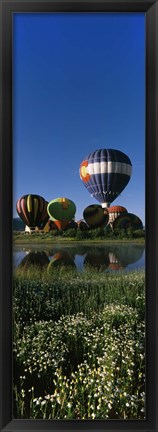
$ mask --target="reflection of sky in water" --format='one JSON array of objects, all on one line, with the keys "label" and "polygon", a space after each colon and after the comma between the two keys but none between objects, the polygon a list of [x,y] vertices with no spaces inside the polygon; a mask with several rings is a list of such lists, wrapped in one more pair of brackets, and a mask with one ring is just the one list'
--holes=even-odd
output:
[{"label": "reflection of sky in water", "polygon": [[102,265],[106,264],[105,271],[122,271],[123,269],[130,270],[143,269],[145,266],[145,249],[144,245],[137,244],[139,245],[129,243],[129,245],[125,244],[120,244],[100,245],[96,246],[92,245],[85,245],[81,246],[75,245],[72,247],[68,246],[60,247],[56,245],[51,247],[51,250],[40,246],[36,247],[25,248],[21,248],[16,246],[13,255],[13,269],[15,269],[21,262],[26,255],[29,255],[29,252],[32,251],[38,250],[42,252],[44,249],[50,261],[56,253],[60,250],[61,252],[68,253],[73,260],[78,270],[81,271],[85,268],[85,263],[89,261],[91,265],[95,267],[95,261],[96,261],[98,268]]},{"label": "reflection of sky in water", "polygon": [[86,256],[86,254],[82,255],[80,255],[76,254],[74,262],[75,262],[77,269],[81,271],[83,268],[84,260]]},{"label": "reflection of sky in water", "polygon": [[25,256],[26,256],[26,251],[15,251],[13,254],[13,269],[17,267]]}]

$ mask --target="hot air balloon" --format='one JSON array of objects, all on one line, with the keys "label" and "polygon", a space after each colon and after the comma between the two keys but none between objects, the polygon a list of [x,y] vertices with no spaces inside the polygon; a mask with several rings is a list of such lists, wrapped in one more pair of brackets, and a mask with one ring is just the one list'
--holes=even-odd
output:
[{"label": "hot air balloon", "polygon": [[47,210],[48,201],[46,201],[46,204],[45,211],[42,217],[42,220],[39,227],[41,229],[43,229],[47,223],[49,219],[49,216]]},{"label": "hot air balloon", "polygon": [[102,228],[106,226],[108,222],[109,218],[108,212],[107,209],[103,209],[100,205],[96,204],[86,207],[83,213],[84,218],[87,224],[90,228],[96,228],[100,227]]},{"label": "hot air balloon", "polygon": [[46,222],[49,218],[48,214],[47,213],[47,203],[44,198],[38,195],[30,194],[22,196],[17,202],[16,205],[17,212],[20,217],[25,224],[26,225],[32,229],[33,227],[33,230],[36,226],[41,228],[41,224]]},{"label": "hot air balloon", "polygon": [[95,197],[101,204],[102,202],[102,207],[107,207],[117,198],[127,185],[130,179],[132,172],[132,165],[130,160],[128,156],[122,152],[118,150],[110,149],[99,149],[89,154],[83,161],[80,166],[80,177],[83,183],[93,197]]},{"label": "hot air balloon", "polygon": [[143,229],[143,225],[142,222],[139,217],[134,214],[130,213],[126,213],[128,214],[121,215],[116,218],[113,224],[113,226],[114,230],[119,229],[126,229],[131,228],[135,230],[142,229]]},{"label": "hot air balloon", "polygon": [[49,202],[48,207],[47,205],[47,210],[50,217],[54,222],[57,226],[59,229],[63,229],[67,226],[70,221],[74,216],[76,211],[76,207],[74,203],[74,202],[67,198],[63,197],[61,198],[57,198]]},{"label": "hot air balloon", "polygon": [[108,208],[109,218],[109,222],[112,226],[114,221],[120,214],[126,214],[127,212],[126,208],[122,206],[116,205],[118,206],[112,206]]}]

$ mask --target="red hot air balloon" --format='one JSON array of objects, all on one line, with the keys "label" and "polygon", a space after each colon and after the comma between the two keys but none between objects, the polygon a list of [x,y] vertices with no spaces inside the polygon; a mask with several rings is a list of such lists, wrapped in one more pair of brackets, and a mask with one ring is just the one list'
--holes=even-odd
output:
[{"label": "red hot air balloon", "polygon": [[116,218],[121,214],[127,214],[127,211],[125,207],[117,205],[118,206],[112,206],[108,208],[109,218],[109,222],[113,227],[113,223]]},{"label": "red hot air balloon", "polygon": [[49,218],[49,216],[47,212],[47,201],[42,197],[38,195],[30,194],[26,195],[25,195],[18,199],[16,206],[17,212],[20,217],[25,224],[29,227],[34,229],[36,226],[41,228],[43,223],[45,225]]}]

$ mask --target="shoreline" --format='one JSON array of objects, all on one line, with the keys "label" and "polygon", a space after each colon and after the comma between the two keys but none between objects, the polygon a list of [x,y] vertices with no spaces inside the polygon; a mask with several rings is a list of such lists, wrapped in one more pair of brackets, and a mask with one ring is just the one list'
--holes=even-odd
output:
[{"label": "shoreline", "polygon": [[104,245],[113,244],[145,244],[146,243],[144,239],[123,239],[125,240],[119,239],[114,239],[100,240],[102,239],[95,240],[91,240],[85,239],[85,240],[65,239],[56,240],[52,239],[34,239],[36,238],[30,239],[31,238],[24,240],[24,238],[23,238],[21,239],[13,239],[13,246],[23,246],[28,245],[32,246],[55,245],[69,245],[73,246],[82,245],[89,245],[100,244]]}]

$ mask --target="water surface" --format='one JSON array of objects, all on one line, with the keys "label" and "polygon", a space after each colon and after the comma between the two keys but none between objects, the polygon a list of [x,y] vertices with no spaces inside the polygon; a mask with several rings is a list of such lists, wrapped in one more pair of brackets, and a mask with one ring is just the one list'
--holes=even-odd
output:
[{"label": "water surface", "polygon": [[19,266],[25,268],[32,264],[36,265],[53,266],[63,265],[76,267],[79,271],[83,271],[87,266],[91,266],[103,271],[111,271],[113,272],[121,270],[136,270],[145,268],[145,244],[127,243],[97,244],[84,244],[84,245],[73,243],[73,245],[57,244],[44,247],[44,245],[36,245],[24,246],[14,245],[13,252],[13,267],[14,269]]}]

